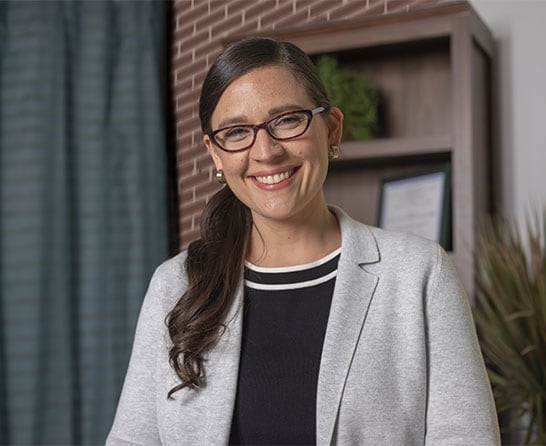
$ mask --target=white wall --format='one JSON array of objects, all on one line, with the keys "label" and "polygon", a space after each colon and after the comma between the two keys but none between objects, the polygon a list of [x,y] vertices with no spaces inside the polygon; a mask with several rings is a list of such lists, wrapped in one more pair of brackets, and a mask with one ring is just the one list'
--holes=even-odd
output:
[{"label": "white wall", "polygon": [[497,42],[497,57],[495,70],[495,100],[497,132],[499,137],[497,148],[500,152],[500,196],[504,211],[521,218],[531,205],[546,204],[546,0],[470,0],[471,4],[491,30]]}]

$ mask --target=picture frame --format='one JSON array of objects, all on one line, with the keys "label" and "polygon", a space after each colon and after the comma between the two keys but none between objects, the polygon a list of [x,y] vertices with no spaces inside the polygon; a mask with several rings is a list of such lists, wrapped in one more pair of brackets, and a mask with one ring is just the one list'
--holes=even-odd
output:
[{"label": "picture frame", "polygon": [[445,249],[449,251],[452,247],[451,183],[451,167],[449,162],[417,169],[410,173],[383,179],[380,188],[378,219],[377,226],[389,230],[408,232],[436,241]]}]

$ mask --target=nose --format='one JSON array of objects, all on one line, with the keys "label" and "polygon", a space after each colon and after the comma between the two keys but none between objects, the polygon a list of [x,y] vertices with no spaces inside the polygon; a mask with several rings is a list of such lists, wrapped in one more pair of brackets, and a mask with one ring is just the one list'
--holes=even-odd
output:
[{"label": "nose", "polygon": [[250,149],[250,157],[256,161],[265,162],[270,162],[270,161],[280,157],[284,154],[284,149],[280,142],[271,137],[264,127],[257,129],[255,142]]}]

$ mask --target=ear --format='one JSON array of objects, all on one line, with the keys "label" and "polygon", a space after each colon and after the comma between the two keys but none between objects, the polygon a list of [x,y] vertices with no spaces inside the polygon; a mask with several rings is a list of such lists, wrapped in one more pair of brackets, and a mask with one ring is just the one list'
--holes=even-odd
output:
[{"label": "ear", "polygon": [[204,135],[203,140],[204,144],[212,159],[214,163],[217,170],[219,170],[223,169],[221,160],[217,152],[217,148],[212,142],[209,136],[208,135]]},{"label": "ear", "polygon": [[328,133],[328,141],[330,145],[339,145],[341,144],[343,128],[343,122],[344,116],[341,110],[336,107],[332,107],[329,112],[327,119]]}]

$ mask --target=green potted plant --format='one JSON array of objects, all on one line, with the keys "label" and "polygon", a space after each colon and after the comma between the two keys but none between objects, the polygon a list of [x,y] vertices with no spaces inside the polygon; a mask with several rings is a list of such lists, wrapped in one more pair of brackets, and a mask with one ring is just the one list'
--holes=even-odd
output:
[{"label": "green potted plant", "polygon": [[476,251],[477,269],[477,301],[474,313],[481,344],[493,390],[498,412],[511,414],[512,421],[502,428],[504,432],[520,430],[524,444],[546,444],[546,250],[545,245],[546,223],[546,211],[541,217],[538,212],[528,219],[523,233],[518,226],[505,220],[490,220],[482,227]]},{"label": "green potted plant", "polygon": [[351,140],[366,140],[374,138],[379,128],[378,106],[379,100],[379,93],[365,74],[341,67],[333,56],[323,55],[317,59],[317,66],[320,76],[326,87],[332,103],[344,112],[344,138]]}]

